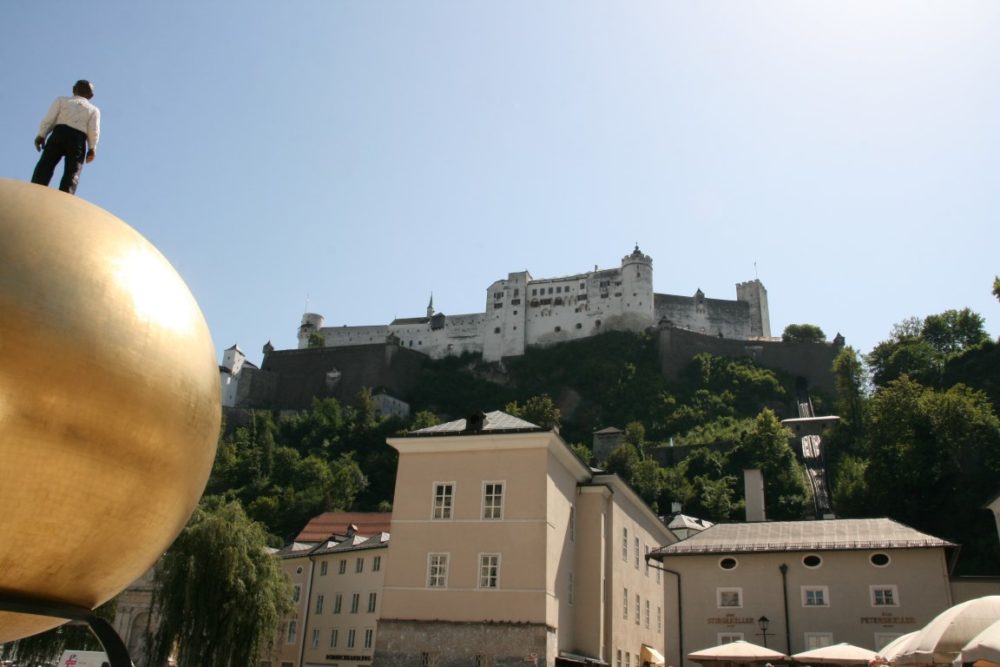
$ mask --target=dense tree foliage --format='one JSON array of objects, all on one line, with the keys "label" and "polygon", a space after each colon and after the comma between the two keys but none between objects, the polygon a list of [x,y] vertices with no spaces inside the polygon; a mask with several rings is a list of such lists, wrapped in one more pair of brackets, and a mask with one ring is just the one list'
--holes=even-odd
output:
[{"label": "dense tree foliage", "polygon": [[868,354],[867,361],[871,369],[873,382],[878,387],[883,387],[904,374],[926,386],[941,386],[946,362],[988,341],[982,317],[966,308],[961,310],[948,310],[943,313],[929,316],[923,320],[912,318],[896,325],[889,339],[881,342]]},{"label": "dense tree foliage", "polygon": [[782,340],[785,342],[822,342],[826,340],[825,334],[821,328],[816,325],[810,324],[789,324],[784,330],[782,334]]},{"label": "dense tree foliage", "polygon": [[995,574],[1000,557],[995,531],[982,505],[997,493],[1000,474],[1000,423],[997,416],[1000,405],[1000,347],[986,336],[982,317],[968,309],[950,310],[921,319],[911,318],[895,325],[889,339],[878,344],[867,356],[874,388],[870,393],[853,351],[846,347],[834,365],[838,393],[835,404],[843,419],[827,440],[827,458],[835,510],[841,516],[889,516],[919,529],[963,544],[958,572]]},{"label": "dense tree foliage", "polygon": [[153,604],[161,619],[148,649],[147,664],[166,664],[167,658],[176,645],[178,667],[232,667],[255,664],[262,650],[274,639],[280,619],[292,610],[291,586],[276,560],[265,549],[265,533],[262,527],[248,518],[239,503],[209,500],[197,509],[180,535],[165,555],[157,572]]}]

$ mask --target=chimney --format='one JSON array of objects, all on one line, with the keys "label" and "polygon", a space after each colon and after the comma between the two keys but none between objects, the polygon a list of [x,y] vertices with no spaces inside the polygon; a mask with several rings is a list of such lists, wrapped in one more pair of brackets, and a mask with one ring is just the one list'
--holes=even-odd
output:
[{"label": "chimney", "polygon": [[757,469],[744,470],[745,503],[746,519],[747,522],[759,522],[766,521],[765,510],[764,485],[763,476],[761,470]]},{"label": "chimney", "polygon": [[485,412],[478,411],[471,414],[466,417],[466,427],[464,432],[471,434],[480,433],[484,430],[487,419]]}]

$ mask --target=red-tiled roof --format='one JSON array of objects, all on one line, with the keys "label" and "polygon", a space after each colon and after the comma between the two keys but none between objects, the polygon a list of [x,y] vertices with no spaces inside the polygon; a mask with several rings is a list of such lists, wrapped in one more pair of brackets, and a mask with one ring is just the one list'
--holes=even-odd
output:
[{"label": "red-tiled roof", "polygon": [[389,532],[392,512],[327,512],[312,518],[295,539],[296,542],[318,542],[324,540],[334,533],[346,534],[349,526],[353,523],[357,528],[357,535],[372,536],[382,532]]}]

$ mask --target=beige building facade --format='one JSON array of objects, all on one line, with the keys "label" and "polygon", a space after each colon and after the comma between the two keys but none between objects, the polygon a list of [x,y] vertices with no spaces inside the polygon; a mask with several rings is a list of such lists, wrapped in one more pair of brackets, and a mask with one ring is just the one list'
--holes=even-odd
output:
[{"label": "beige building facade", "polygon": [[261,667],[361,667],[371,665],[382,594],[384,569],[390,536],[384,532],[368,537],[349,532],[345,535],[336,535],[317,544],[294,543],[277,554],[282,560],[282,567],[292,581],[294,611],[282,624],[272,651],[261,663]]},{"label": "beige building facade", "polygon": [[390,549],[375,651],[376,666],[424,667],[575,664],[591,663],[630,667],[656,661],[664,646],[663,581],[654,568],[646,568],[646,551],[675,540],[655,515],[619,478],[592,470],[579,460],[557,434],[498,411],[425,429],[388,441],[399,453]]},{"label": "beige building facade", "polygon": [[651,559],[665,569],[667,612],[670,618],[666,633],[667,663],[678,666],[695,664],[686,659],[687,653],[740,639],[792,654],[844,641],[876,651],[898,636],[917,630],[953,603],[949,573],[956,545],[887,519],[846,519],[842,520],[717,524],[651,554]]}]

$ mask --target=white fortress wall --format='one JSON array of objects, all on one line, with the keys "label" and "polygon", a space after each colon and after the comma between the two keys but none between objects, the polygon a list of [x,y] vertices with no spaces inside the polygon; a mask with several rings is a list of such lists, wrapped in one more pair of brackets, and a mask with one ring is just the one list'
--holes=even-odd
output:
[{"label": "white fortress wall", "polygon": [[[338,327],[323,327],[317,331],[323,337],[325,346],[330,347],[336,347],[356,345],[379,344],[384,343],[390,331],[390,327],[386,325],[346,326]],[[303,346],[300,340],[300,349],[308,345]]]},{"label": "white fortress wall", "polygon": [[328,347],[384,343],[390,334],[398,338],[400,345],[437,358],[470,352],[481,353],[485,361],[498,361],[504,357],[523,355],[527,346],[543,346],[587,337],[609,330],[641,331],[660,323],[727,338],[742,339],[769,334],[767,295],[759,279],[737,284],[737,301],[706,299],[700,291],[693,297],[653,294],[652,259],[637,248],[623,258],[619,268],[606,269],[566,276],[534,280],[528,271],[509,273],[506,279],[497,280],[487,289],[484,312],[451,316],[433,312],[432,306],[428,307],[427,316],[397,319],[388,325],[325,327],[323,317],[314,313],[304,314],[299,334],[299,348],[307,347],[312,333],[319,333]]}]

